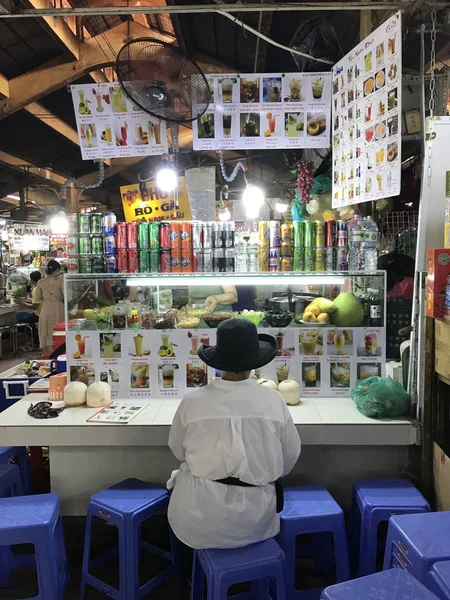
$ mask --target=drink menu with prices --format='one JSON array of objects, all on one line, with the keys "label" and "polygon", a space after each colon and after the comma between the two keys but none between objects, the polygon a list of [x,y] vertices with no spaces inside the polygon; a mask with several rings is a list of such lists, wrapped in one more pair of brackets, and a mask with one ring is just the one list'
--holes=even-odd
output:
[{"label": "drink menu with prices", "polygon": [[[67,333],[67,362],[70,381],[81,381],[88,384],[101,380],[110,384],[113,398],[128,399],[177,399],[209,383],[213,377],[221,375],[206,365],[196,356],[200,344],[216,344],[216,329],[176,330],[115,329],[106,331],[88,330],[72,330]],[[370,328],[361,327],[341,329],[311,325],[310,327],[261,330],[277,337],[278,353],[273,362],[256,372],[258,378],[272,379],[278,383],[287,379],[295,380],[300,384],[300,396],[331,397],[348,396],[357,379],[363,379],[376,375],[385,376],[385,329],[380,327]]]},{"label": "drink menu with prices", "polygon": [[332,100],[333,195],[333,207],[337,208],[361,202],[399,195],[401,182],[402,48],[401,12],[399,12],[371,34],[333,67]]},{"label": "drink menu with prices", "polygon": [[79,137],[82,156],[83,161],[99,158],[108,158],[155,155],[162,155],[168,151],[166,125],[141,110],[128,99],[119,84],[111,83],[87,84],[71,86],[71,90]]},{"label": "drink menu with prices", "polygon": [[211,93],[211,102],[206,112],[198,120],[193,122],[193,142],[194,150],[219,150],[281,148],[328,148],[330,144],[330,123],[331,73],[319,73],[253,74],[228,74],[208,75],[207,79]]}]

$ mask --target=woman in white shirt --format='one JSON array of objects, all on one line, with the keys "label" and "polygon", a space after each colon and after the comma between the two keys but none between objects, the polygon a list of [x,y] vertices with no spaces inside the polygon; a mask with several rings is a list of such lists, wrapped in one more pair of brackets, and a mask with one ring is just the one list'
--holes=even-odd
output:
[{"label": "woman in white shirt", "polygon": [[201,346],[198,356],[208,365],[223,372],[222,378],[185,397],[178,408],[170,432],[169,445],[173,453],[182,463],[180,469],[173,473],[167,485],[168,489],[173,489],[168,510],[169,521],[177,537],[185,544],[194,549],[239,547],[274,537],[279,533],[279,517],[276,509],[281,510],[280,495],[276,493],[275,482],[292,470],[300,454],[300,439],[287,407],[278,392],[259,385],[250,375],[252,369],[260,368],[273,360],[277,352],[277,343],[273,336],[257,333],[256,326],[244,319],[232,319],[222,322],[217,330],[217,346]]}]

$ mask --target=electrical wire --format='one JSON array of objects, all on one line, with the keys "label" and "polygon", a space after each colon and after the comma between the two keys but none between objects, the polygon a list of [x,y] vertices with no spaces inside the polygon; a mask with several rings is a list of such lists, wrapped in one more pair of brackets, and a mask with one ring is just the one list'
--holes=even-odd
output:
[{"label": "electrical wire", "polygon": [[60,194],[62,200],[65,200],[67,195],[67,189],[70,184],[76,184],[79,188],[84,189],[93,189],[97,188],[101,186],[104,180],[105,172],[105,168],[104,163],[102,159],[98,160],[99,166],[99,174],[97,182],[93,184],[85,184],[80,180],[76,178],[70,178],[64,182],[61,187]]},{"label": "electrical wire", "polygon": [[228,18],[239,25],[262,39],[268,43],[272,45],[288,52],[292,54],[295,54],[312,60],[330,65],[335,64],[331,61],[326,59],[318,58],[294,49],[283,45],[275,41],[268,37],[251,27],[246,24],[241,20],[229,13],[221,10],[216,10],[217,13]]}]

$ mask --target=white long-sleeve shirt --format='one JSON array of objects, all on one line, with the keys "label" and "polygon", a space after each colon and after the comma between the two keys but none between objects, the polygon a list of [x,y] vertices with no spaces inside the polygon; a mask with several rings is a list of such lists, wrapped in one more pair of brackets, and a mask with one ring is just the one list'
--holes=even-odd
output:
[{"label": "white long-sleeve shirt", "polygon": [[[187,545],[196,549],[209,548],[229,548],[242,546],[271,538],[279,533],[279,517],[276,513],[276,497],[273,482],[291,471],[299,457],[301,448],[300,438],[281,394],[258,384],[254,378],[239,382],[216,379],[211,384],[184,398],[177,411],[170,431],[169,446],[176,457],[182,462],[180,470],[174,471],[167,485],[172,491],[168,513],[169,522],[178,538]],[[228,486],[213,480],[234,477],[259,487]]]}]

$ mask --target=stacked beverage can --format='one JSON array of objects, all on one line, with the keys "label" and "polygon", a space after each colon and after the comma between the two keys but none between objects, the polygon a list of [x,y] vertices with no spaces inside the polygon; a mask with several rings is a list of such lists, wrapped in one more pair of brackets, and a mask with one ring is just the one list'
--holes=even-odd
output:
[{"label": "stacked beverage can", "polygon": [[269,255],[269,271],[271,272],[275,272],[280,271],[280,249],[278,248],[270,248]]},{"label": "stacked beverage can", "polygon": [[103,229],[102,224],[102,214],[100,213],[91,213],[90,216],[90,229],[89,233],[94,234],[102,234]]},{"label": "stacked beverage can", "polygon": [[348,256],[347,241],[347,222],[339,219],[336,223],[337,237],[337,258],[336,256],[337,270],[340,271],[347,271],[348,269],[347,254]]},{"label": "stacked beverage can", "polygon": [[285,272],[289,272],[293,270],[293,257],[294,243],[293,224],[287,223],[281,225],[280,233],[281,237],[280,250],[280,270]]},{"label": "stacked beverage can", "polygon": [[142,222],[138,224],[138,244],[139,250],[148,250],[150,247],[149,230],[149,226],[147,222]]},{"label": "stacked beverage can", "polygon": [[99,235],[92,235],[91,240],[92,254],[97,256],[101,256],[103,253],[103,238]]},{"label": "stacked beverage can", "polygon": [[149,224],[149,232],[150,248],[153,249],[157,249],[159,252],[160,244],[160,224],[157,222],[153,222]]},{"label": "stacked beverage can", "polygon": [[305,221],[304,225],[305,229],[304,236],[304,271],[309,272],[314,271],[315,261],[314,243],[315,239],[315,231],[314,222],[310,221]]},{"label": "stacked beverage can", "polygon": [[117,218],[115,213],[111,211],[104,214],[102,218],[102,230],[103,234],[109,235],[110,234],[114,234],[116,231]]},{"label": "stacked beverage can", "polygon": [[336,270],[336,260],[337,250],[336,246],[337,242],[337,236],[336,223],[333,219],[325,222],[325,236],[326,240],[325,255],[325,272],[331,272]]},{"label": "stacked beverage can", "polygon": [[247,266],[247,271],[250,273],[254,273],[258,272],[259,268],[258,261],[258,246],[254,244],[249,244],[247,248],[248,257]]},{"label": "stacked beverage can", "polygon": [[323,272],[325,269],[325,222],[321,221],[317,221],[314,223],[315,233],[315,249],[314,270],[317,272]]},{"label": "stacked beverage can", "polygon": [[181,272],[188,273],[192,272],[193,268],[192,246],[191,233],[191,228],[189,222],[181,222],[179,225],[180,242],[181,250]]},{"label": "stacked beverage can", "polygon": [[304,221],[294,221],[293,226],[294,243],[293,266],[293,270],[298,272],[304,270],[304,245],[305,225]]},{"label": "stacked beverage can", "polygon": [[78,215],[76,214],[69,214],[68,216],[67,214],[68,226],[68,234],[69,236],[78,234],[79,233],[78,228]]},{"label": "stacked beverage can", "polygon": [[263,272],[268,272],[269,270],[270,239],[270,221],[260,221],[258,225],[259,251],[258,260],[259,266],[259,270]]}]

